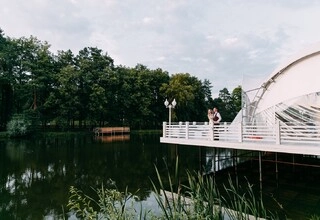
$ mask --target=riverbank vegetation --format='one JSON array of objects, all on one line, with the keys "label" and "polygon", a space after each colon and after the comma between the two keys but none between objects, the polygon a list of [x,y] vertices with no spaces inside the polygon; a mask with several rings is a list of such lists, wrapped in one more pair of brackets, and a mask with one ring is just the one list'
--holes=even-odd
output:
[{"label": "riverbank vegetation", "polygon": [[[135,195],[128,192],[119,192],[116,188],[115,183],[111,181],[108,187],[101,186],[101,189],[94,189],[95,195],[89,195],[74,187],[70,187],[70,194],[68,206],[71,212],[78,217],[82,219],[163,219],[171,220],[172,219],[204,219],[219,220],[224,219],[237,220],[260,219],[290,219],[285,215],[269,210],[265,207],[261,195],[254,190],[254,186],[249,183],[245,186],[239,186],[229,175],[229,180],[227,184],[217,183],[213,176],[204,176],[200,173],[191,172],[187,171],[187,182],[184,184],[180,182],[178,174],[179,172],[178,163],[177,161],[173,176],[168,171],[168,178],[164,180],[160,176],[159,171],[155,168],[158,175],[158,182],[152,182],[157,204],[157,210],[149,210],[144,207],[138,207],[133,205],[133,201],[140,201]],[[315,220],[320,218],[314,215],[308,219]],[[281,204],[275,203],[282,209]]]},{"label": "riverbank vegetation", "polygon": [[[96,126],[128,126],[132,129],[161,129],[163,121],[168,121],[168,111],[164,105],[165,98],[171,101],[175,98],[178,104],[172,113],[172,121],[207,121],[207,108],[219,107],[220,111],[224,121],[232,121],[241,107],[241,87],[235,88],[231,93],[224,87],[220,92],[219,97],[213,99],[211,92],[212,84],[209,80],[200,80],[189,73],[176,73],[170,74],[161,68],[151,69],[142,64],[138,64],[134,67],[130,67],[114,64],[114,59],[97,47],[85,47],[76,54],[69,50],[52,53],[48,42],[38,40],[35,36],[16,38],[6,37],[0,28],[0,131],[10,129],[10,135],[24,135],[37,129],[53,129],[66,131],[74,128],[89,130]],[[17,118],[24,119],[23,124]]]}]

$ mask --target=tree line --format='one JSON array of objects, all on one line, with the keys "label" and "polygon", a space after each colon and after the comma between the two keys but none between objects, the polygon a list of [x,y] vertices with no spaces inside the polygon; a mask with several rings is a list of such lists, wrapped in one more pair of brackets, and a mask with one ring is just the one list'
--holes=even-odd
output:
[{"label": "tree line", "polygon": [[137,64],[134,68],[121,65],[115,65],[113,59],[104,51],[95,47],[85,47],[75,55],[71,50],[59,51],[55,54],[51,52],[49,42],[38,40],[35,36],[16,38],[9,38],[0,28],[0,130],[5,130],[8,123],[12,118],[17,116],[30,117],[36,119],[38,124],[44,128],[53,124],[57,128],[63,129],[80,128],[91,128],[95,126],[129,126],[133,129],[160,129],[163,121],[168,121],[168,111],[163,104],[167,98],[170,103],[175,97],[177,104],[172,113],[172,121],[207,121],[207,109],[215,107],[219,109],[224,121],[232,121],[241,107],[241,87],[239,86],[230,93],[226,88],[220,90],[219,97],[213,99],[211,92],[212,85],[208,79],[202,80],[187,73],[176,73],[171,75],[161,68],[151,69],[142,64]]}]

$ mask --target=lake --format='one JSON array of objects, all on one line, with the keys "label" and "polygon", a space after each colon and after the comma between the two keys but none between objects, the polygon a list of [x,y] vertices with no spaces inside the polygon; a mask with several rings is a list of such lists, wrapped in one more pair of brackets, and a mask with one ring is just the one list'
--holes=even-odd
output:
[{"label": "lake", "polygon": [[248,179],[266,198],[268,209],[274,210],[275,199],[285,210],[279,210],[291,219],[307,219],[312,214],[320,215],[320,171],[319,158],[287,155],[279,155],[278,173],[275,172],[275,165],[272,154],[264,154],[262,167],[263,181],[259,183],[259,168],[257,158],[257,153],[210,148],[164,144],[159,143],[160,134],[149,133],[131,133],[130,135],[118,136],[107,136],[96,138],[90,135],[63,135],[48,137],[35,138],[31,140],[0,140],[0,219],[60,219],[65,213],[65,218],[72,219],[72,215],[68,211],[66,205],[68,201],[70,185],[87,192],[92,191],[91,187],[97,188],[113,179],[120,191],[124,191],[127,186],[131,193],[139,190],[138,194],[142,201],[150,200],[152,189],[151,180],[157,182],[155,165],[165,181],[167,173],[167,166],[173,174],[177,156],[179,156],[180,175],[182,180],[186,177],[184,170],[193,170],[214,174],[217,182],[225,183],[230,175],[241,183],[246,184],[244,179]]}]

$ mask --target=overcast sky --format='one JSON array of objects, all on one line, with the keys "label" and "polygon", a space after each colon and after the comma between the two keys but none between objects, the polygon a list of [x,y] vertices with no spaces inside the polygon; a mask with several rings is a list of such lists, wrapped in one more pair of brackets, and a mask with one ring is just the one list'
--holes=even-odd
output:
[{"label": "overcast sky", "polygon": [[66,50],[70,49],[76,54],[85,47],[97,47],[105,52],[114,59],[116,65],[124,65],[133,68],[137,63],[145,65],[150,69],[162,68],[171,74],[180,73],[189,73],[201,80],[209,79],[213,87],[212,91],[215,99],[220,89],[227,87],[231,93],[236,86],[241,85],[245,87],[250,80],[255,79],[259,82],[267,78],[271,73],[281,62],[302,49],[320,41],[320,0],[26,0],[0,0],[0,27],[6,36],[16,38],[34,36],[43,41],[47,41],[51,46],[51,51],[56,54],[58,50]]}]

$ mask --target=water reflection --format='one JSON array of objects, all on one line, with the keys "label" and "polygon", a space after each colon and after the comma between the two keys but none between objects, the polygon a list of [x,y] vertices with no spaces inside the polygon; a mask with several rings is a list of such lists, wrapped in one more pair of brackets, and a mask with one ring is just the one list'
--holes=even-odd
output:
[{"label": "water reflection", "polygon": [[[167,170],[164,160],[169,168],[174,167],[176,157],[178,150],[174,148],[159,143],[159,135],[135,135],[131,134],[130,139],[126,136],[111,142],[96,139],[91,136],[83,136],[40,138],[35,140],[9,140],[0,142],[0,219],[42,219],[46,216],[61,216],[66,207],[70,186],[75,186],[86,192],[91,190],[91,187],[97,188],[110,179],[114,180],[120,190],[124,191],[127,186],[130,192],[134,192],[140,189],[139,195],[142,200],[150,197],[152,186],[150,180],[157,181],[155,169],[156,165],[161,174],[166,174]],[[199,166],[195,156],[196,148],[185,148],[182,152],[181,166],[187,169],[193,170]]]},{"label": "water reflection", "polygon": [[[159,134],[131,134],[129,139],[106,141],[98,140],[91,136],[74,136],[42,138],[31,140],[16,140],[0,141],[0,219],[28,219],[61,218],[64,212],[67,220],[71,215],[66,207],[68,199],[70,186],[74,186],[86,192],[91,192],[91,187],[97,188],[111,179],[115,181],[120,191],[124,191],[127,186],[130,192],[135,192],[140,189],[139,196],[146,204],[152,197],[152,190],[151,180],[157,181],[155,165],[163,177],[164,184],[169,184],[167,180],[167,168],[173,173],[177,156],[179,156],[179,163],[181,179],[186,178],[185,170],[200,170],[208,174],[213,173],[217,176],[218,181],[227,181],[227,177],[224,173],[232,172],[241,177],[251,175],[254,184],[259,183],[257,153],[228,149],[210,148],[187,146],[159,144]],[[289,194],[280,187],[290,187],[290,191],[296,195],[294,202],[303,203],[301,194],[309,195],[318,199],[320,205],[320,191],[319,184],[320,168],[312,170],[309,168],[297,167],[293,170],[291,164],[283,163],[278,166],[276,171],[274,162],[263,163],[264,189],[278,196],[282,202],[281,196]],[[297,157],[293,158],[296,163],[312,159],[320,161],[316,158]],[[287,205],[287,210],[300,210],[299,219],[304,211],[304,205],[290,209]],[[306,179],[310,180],[308,185],[309,189],[301,188],[302,184],[306,185]],[[279,184],[275,182],[279,170]],[[295,182],[299,183],[299,188],[292,186]],[[267,154],[264,159],[274,156]],[[279,154],[279,161],[284,159]],[[298,173],[299,169],[304,174]],[[286,201],[290,205],[288,197]]]},{"label": "water reflection", "polygon": [[235,167],[239,164],[247,161],[258,155],[258,153],[254,152],[239,150],[230,149],[218,148],[206,148],[205,151],[205,168],[204,172],[207,174],[214,173],[217,171],[222,170],[229,167]]},{"label": "water reflection", "polygon": [[124,134],[126,135],[112,135],[96,136],[93,138],[97,141],[98,141],[106,143],[110,142],[123,141],[129,141],[130,139],[130,135],[128,134]]}]

